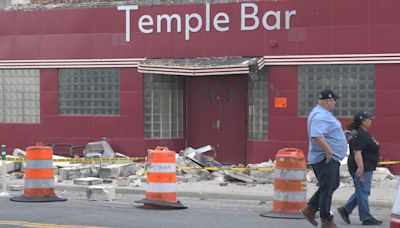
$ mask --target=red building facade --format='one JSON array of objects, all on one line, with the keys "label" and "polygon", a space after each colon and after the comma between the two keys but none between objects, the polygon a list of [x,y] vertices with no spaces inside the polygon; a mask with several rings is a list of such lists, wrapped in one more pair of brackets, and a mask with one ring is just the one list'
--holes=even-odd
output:
[{"label": "red building facade", "polygon": [[[210,143],[216,148],[218,161],[230,163],[249,163],[260,162],[273,158],[280,148],[297,147],[307,151],[306,114],[316,102],[316,92],[322,88],[329,87],[340,94],[338,115],[345,125],[355,111],[367,110],[376,114],[371,133],[380,141],[382,158],[386,160],[400,160],[396,150],[400,145],[400,139],[396,129],[400,124],[400,110],[397,105],[400,97],[400,44],[400,19],[397,12],[400,2],[393,0],[320,1],[314,0],[306,2],[290,0],[273,2],[269,1],[229,3],[150,6],[132,5],[95,8],[56,9],[23,11],[0,11],[0,68],[7,83],[3,83],[3,118],[0,135],[3,143],[10,148],[23,148],[39,141],[46,143],[68,143],[79,145],[106,137],[115,150],[131,156],[144,156],[149,148],[161,145],[177,151],[189,146],[196,148]],[[22,95],[12,89],[13,98],[7,98],[8,84],[20,88],[18,80],[13,81],[12,76],[23,78],[28,74],[38,87],[27,87],[33,84],[25,80]],[[103,75],[93,81],[86,78],[96,74]],[[29,104],[32,94],[40,94]],[[163,85],[169,88],[163,91]]]}]

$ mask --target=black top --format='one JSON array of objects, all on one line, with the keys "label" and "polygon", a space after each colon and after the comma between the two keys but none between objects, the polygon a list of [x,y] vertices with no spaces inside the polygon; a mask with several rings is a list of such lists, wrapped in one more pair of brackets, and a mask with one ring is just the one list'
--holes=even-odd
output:
[{"label": "black top", "polygon": [[379,149],[380,149],[379,143],[366,131],[360,128],[352,131],[353,139],[349,141],[350,153],[348,160],[348,166],[350,172],[356,172],[357,168],[358,168],[354,158],[354,151],[360,150],[362,154],[364,166],[364,171],[372,171],[376,169],[377,164],[380,159]]}]

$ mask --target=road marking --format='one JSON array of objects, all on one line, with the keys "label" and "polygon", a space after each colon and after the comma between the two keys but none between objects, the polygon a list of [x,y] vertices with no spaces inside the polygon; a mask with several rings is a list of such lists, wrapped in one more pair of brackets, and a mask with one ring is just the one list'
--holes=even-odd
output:
[{"label": "road marking", "polygon": [[24,227],[35,228],[100,228],[102,227],[88,226],[80,226],[70,225],[54,224],[36,223],[27,222],[19,221],[1,221],[0,219],[0,225],[12,225]]}]

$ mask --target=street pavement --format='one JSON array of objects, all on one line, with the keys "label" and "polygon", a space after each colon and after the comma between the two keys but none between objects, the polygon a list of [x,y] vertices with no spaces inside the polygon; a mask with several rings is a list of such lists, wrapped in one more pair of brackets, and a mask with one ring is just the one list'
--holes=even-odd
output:
[{"label": "street pavement", "polygon": [[[101,227],[124,228],[218,228],[257,228],[261,227],[272,228],[285,228],[289,227],[304,228],[312,227],[305,219],[280,219],[261,217],[260,213],[271,211],[271,202],[252,200],[242,200],[188,197],[179,197],[180,201],[189,208],[180,210],[157,210],[143,209],[140,205],[133,202],[144,197],[140,195],[119,194],[115,201],[87,201],[85,192],[75,192],[63,191],[56,194],[69,200],[63,202],[41,203],[21,203],[11,201],[7,198],[0,198],[0,227],[5,227],[68,228],[96,228]],[[390,209],[383,207],[373,207],[372,212],[378,219],[382,219],[385,223],[380,227],[388,227]],[[341,227],[360,227],[356,212],[351,216],[352,224],[348,226],[336,216],[336,222]]]},{"label": "street pavement", "polygon": [[[144,199],[145,183],[138,187],[121,187],[116,186],[117,199],[113,201],[89,201],[86,197],[87,186],[75,185],[70,180],[56,183],[55,188],[57,196],[68,198],[68,202],[46,203],[18,203],[10,201],[6,198],[0,198],[0,227],[45,227],[64,228],[77,227],[81,228],[104,227],[114,227],[118,228],[133,227],[152,227],[197,228],[209,227],[214,228],[227,227],[232,228],[255,227],[269,227],[284,228],[288,227],[305,228],[311,226],[303,219],[298,220],[288,219],[277,219],[261,217],[260,213],[271,211],[273,196],[273,184],[247,184],[240,182],[228,182],[228,186],[221,186],[217,180],[179,183],[177,189],[178,199],[189,209],[179,210],[148,210],[142,209],[140,204],[133,203],[137,200]],[[374,183],[370,198],[370,205],[372,213],[376,218],[384,221],[383,227],[388,227],[391,210],[397,191],[397,183],[392,181]],[[335,209],[342,205],[355,189],[350,185],[342,185],[334,194],[332,210],[335,215],[335,220],[340,227],[355,227],[360,225],[357,209],[351,216],[352,225],[348,225],[341,221]],[[307,183],[307,196],[310,197],[317,187],[314,183]],[[23,180],[13,180],[11,184],[24,184]],[[8,192],[14,195],[21,195],[22,191]]]}]

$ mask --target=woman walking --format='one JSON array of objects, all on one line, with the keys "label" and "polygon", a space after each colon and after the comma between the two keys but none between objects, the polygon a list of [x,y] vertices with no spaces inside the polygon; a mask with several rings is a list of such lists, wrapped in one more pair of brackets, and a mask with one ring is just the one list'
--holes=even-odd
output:
[{"label": "woman walking", "polygon": [[351,122],[347,130],[351,131],[351,138],[349,142],[350,152],[348,160],[348,168],[354,182],[355,190],[354,194],[350,197],[344,206],[337,209],[342,219],[348,224],[350,224],[349,214],[351,214],[355,207],[358,206],[360,222],[361,220],[363,225],[381,225],[382,221],[375,219],[370,213],[368,198],[370,194],[372,177],[374,171],[380,158],[379,151],[379,143],[369,134],[368,130],[372,124],[371,116],[366,112],[359,112],[354,115],[352,123]]}]

